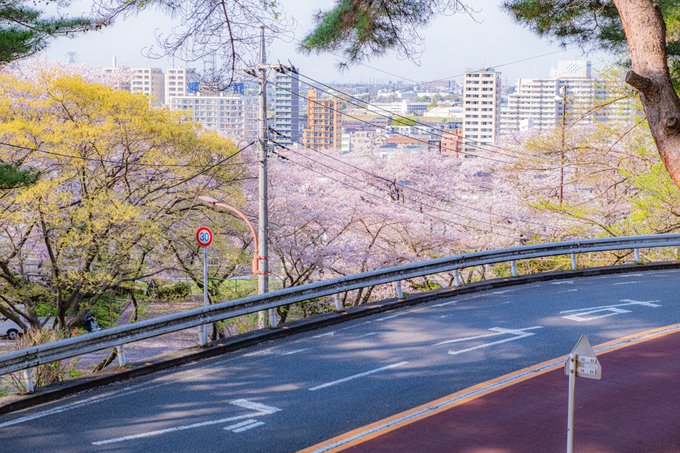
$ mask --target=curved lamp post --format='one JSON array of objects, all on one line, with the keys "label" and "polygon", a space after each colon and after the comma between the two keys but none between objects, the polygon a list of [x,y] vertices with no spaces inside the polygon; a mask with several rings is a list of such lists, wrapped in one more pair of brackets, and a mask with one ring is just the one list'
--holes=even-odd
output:
[{"label": "curved lamp post", "polygon": [[[265,261],[269,258],[266,256],[259,256],[260,244],[256,230],[252,224],[241,211],[234,207],[209,196],[199,196],[198,199],[216,208],[223,208],[235,214],[247,224],[253,237],[255,250],[252,263],[252,272],[260,278],[262,276],[266,279],[268,274],[266,265],[260,267],[260,261]],[[276,327],[277,321],[275,310],[269,310],[269,317],[270,327]],[[265,319],[264,312],[260,312],[259,322],[261,327],[264,327],[264,321]],[[258,285],[258,293],[262,294],[266,292],[266,284],[262,290],[262,285]]]}]

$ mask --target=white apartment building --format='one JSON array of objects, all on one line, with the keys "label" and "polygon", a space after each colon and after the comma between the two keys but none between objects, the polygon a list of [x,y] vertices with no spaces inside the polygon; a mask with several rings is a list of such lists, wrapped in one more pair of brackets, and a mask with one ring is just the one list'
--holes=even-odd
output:
[{"label": "white apartment building", "polygon": [[516,85],[515,92],[508,95],[507,105],[501,109],[501,134],[510,134],[517,131],[536,130],[540,131],[549,130],[559,126],[564,115],[565,124],[587,125],[599,121],[623,121],[630,117],[632,110],[630,100],[612,104],[604,108],[594,108],[612,97],[614,91],[622,91],[623,83],[601,81],[592,76],[591,62],[583,60],[566,60],[558,62],[558,67],[552,70],[549,79],[519,79]]},{"label": "white apartment building", "polygon": [[132,92],[134,94],[143,94],[150,99],[150,104],[155,107],[159,107],[163,104],[165,99],[164,86],[164,76],[163,71],[159,68],[148,67],[136,68],[129,68],[122,66],[115,66],[115,58],[114,60],[114,66],[109,68],[104,68],[103,71],[105,75],[113,77],[122,73],[129,73],[130,77],[129,82],[116,82],[116,88]]},{"label": "white apartment building", "polygon": [[279,143],[283,145],[289,145],[293,143],[299,143],[301,140],[300,107],[300,86],[298,74],[284,73],[280,73],[276,72],[274,86],[274,122],[273,127],[280,135],[274,134],[273,138]]},{"label": "white apartment building", "polygon": [[257,116],[258,102],[256,96],[218,96],[186,95],[169,98],[168,106],[171,110],[191,112],[193,119],[202,124],[222,131],[239,140],[250,141],[257,138]]},{"label": "white apartment building", "polygon": [[165,99],[168,100],[173,97],[184,96],[191,94],[195,94],[195,90],[189,84],[197,84],[199,80],[197,73],[193,69],[187,68],[170,68],[166,70],[165,77]]},{"label": "white apartment building", "polygon": [[132,68],[134,74],[130,86],[130,91],[134,94],[143,94],[150,98],[151,105],[155,107],[159,107],[164,104],[165,99],[164,94],[164,76],[163,71],[159,68],[145,67],[143,68]]},{"label": "white apartment building", "polygon": [[463,148],[463,154],[475,154],[480,147],[496,144],[500,128],[500,114],[499,110],[501,94],[501,83],[500,74],[492,69],[487,70],[469,70],[465,72],[463,90],[463,105],[464,109],[463,130],[464,141]]}]

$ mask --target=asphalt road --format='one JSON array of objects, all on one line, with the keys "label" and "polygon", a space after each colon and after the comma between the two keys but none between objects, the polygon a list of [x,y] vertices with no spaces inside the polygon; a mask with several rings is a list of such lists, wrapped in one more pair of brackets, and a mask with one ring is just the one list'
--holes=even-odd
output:
[{"label": "asphalt road", "polygon": [[0,418],[0,452],[140,452],[144,451],[259,452],[292,452],[475,384],[568,353],[582,334],[587,334],[594,345],[643,330],[680,322],[680,270],[670,270],[542,282],[477,293],[394,311],[279,340],[231,354],[126,383],[117,384]]}]

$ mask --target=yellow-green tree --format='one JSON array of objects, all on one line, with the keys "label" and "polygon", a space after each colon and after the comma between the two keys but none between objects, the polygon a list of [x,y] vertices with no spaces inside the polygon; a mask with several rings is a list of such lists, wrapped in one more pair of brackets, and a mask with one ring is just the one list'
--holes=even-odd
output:
[{"label": "yellow-green tree", "polygon": [[0,78],[0,161],[22,162],[41,172],[42,177],[34,184],[0,192],[0,313],[22,323],[22,316],[33,326],[39,325],[38,306],[52,307],[60,328],[66,330],[77,324],[96,301],[109,291],[130,285],[139,279],[180,269],[167,245],[174,231],[203,222],[204,213],[195,203],[196,195],[216,193],[238,199],[240,174],[236,148],[233,143],[169,111],[151,109],[145,97],[89,83],[78,77],[44,75],[38,83],[24,82],[3,74]]}]

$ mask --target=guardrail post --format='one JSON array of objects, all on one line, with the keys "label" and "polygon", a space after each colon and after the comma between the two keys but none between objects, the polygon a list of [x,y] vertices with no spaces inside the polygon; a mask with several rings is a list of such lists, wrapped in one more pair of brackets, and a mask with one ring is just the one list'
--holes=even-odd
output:
[{"label": "guardrail post", "polygon": [[336,293],[335,295],[334,293],[334,302],[336,311],[342,311],[344,308],[340,297],[340,293]]},{"label": "guardrail post", "polygon": [[116,347],[117,353],[118,366],[121,368],[125,367],[127,365],[127,361],[123,345],[119,345]]},{"label": "guardrail post", "polygon": [[395,281],[394,284],[395,289],[397,296],[398,299],[403,299],[404,297],[401,281]]},{"label": "guardrail post", "polygon": [[24,386],[27,393],[34,393],[35,391],[35,382],[33,378],[33,368],[30,368],[22,370],[22,374]]},{"label": "guardrail post", "polygon": [[203,325],[198,326],[199,330],[199,344],[201,347],[206,346],[207,342],[207,335],[208,337],[207,330],[207,325],[205,324],[201,324]]},{"label": "guardrail post", "polygon": [[268,310],[269,320],[269,326],[270,328],[274,328],[278,326],[278,318],[277,311],[274,309],[270,309]]},{"label": "guardrail post", "polygon": [[517,264],[515,260],[514,260],[512,261],[511,262],[511,270],[513,278],[518,276]]},{"label": "guardrail post", "polygon": [[639,264],[641,263],[640,252],[638,248],[634,249],[634,260],[635,264]]},{"label": "guardrail post", "polygon": [[460,286],[461,284],[460,276],[459,271],[460,270],[456,269],[454,271],[454,282],[455,286]]},{"label": "guardrail post", "polygon": [[571,255],[571,269],[576,271],[577,267],[576,253],[572,252]]}]

